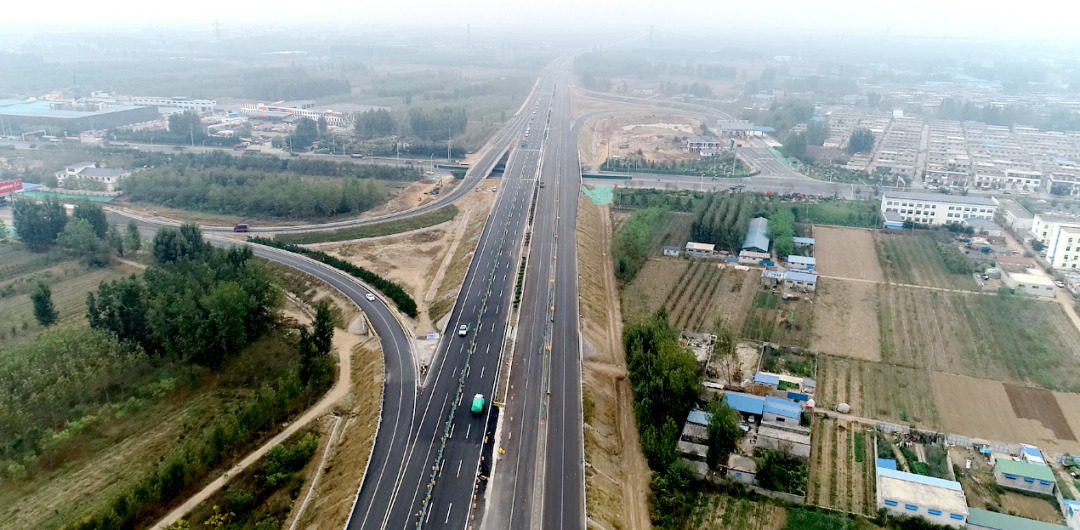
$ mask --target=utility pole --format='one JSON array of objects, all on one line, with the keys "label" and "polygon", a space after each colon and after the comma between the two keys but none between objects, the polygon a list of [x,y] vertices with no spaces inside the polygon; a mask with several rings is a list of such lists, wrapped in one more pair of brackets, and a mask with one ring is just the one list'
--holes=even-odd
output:
[{"label": "utility pole", "polygon": [[191,138],[191,147],[193,148],[195,147],[194,143],[193,128],[193,123],[189,122],[189,127]]},{"label": "utility pole", "polygon": [[450,162],[451,158],[451,150],[452,134],[452,130],[451,128],[448,132],[447,156],[447,158],[448,163]]},{"label": "utility pole", "polygon": [[217,19],[215,19],[214,25],[216,42],[219,43],[221,42],[220,29],[220,24],[219,24]]},{"label": "utility pole", "polygon": [[653,45],[653,25],[650,25],[649,32],[649,47],[651,48]]},{"label": "utility pole", "polygon": [[469,24],[467,24],[467,41],[466,45],[467,47],[471,47],[471,28]]}]

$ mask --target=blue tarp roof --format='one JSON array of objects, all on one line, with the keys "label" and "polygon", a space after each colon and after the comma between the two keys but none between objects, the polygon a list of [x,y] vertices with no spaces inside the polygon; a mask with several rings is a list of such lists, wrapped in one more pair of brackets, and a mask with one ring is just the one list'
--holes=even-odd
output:
[{"label": "blue tarp roof", "polygon": [[768,252],[769,246],[769,238],[767,237],[768,221],[765,217],[757,217],[749,221],[748,229],[741,249],[755,249],[764,252]]},{"label": "blue tarp roof", "polygon": [[711,419],[711,415],[707,412],[702,410],[692,410],[688,415],[687,422],[702,425],[707,425]]},{"label": "blue tarp roof", "polygon": [[804,282],[809,283],[816,283],[817,275],[815,274],[797,271],[788,271],[786,274],[786,278],[787,280]]},{"label": "blue tarp roof", "polygon": [[771,413],[793,419],[799,419],[802,411],[800,405],[794,402],[771,396],[767,396],[764,403],[763,412]]},{"label": "blue tarp roof", "polygon": [[876,467],[877,475],[931,486],[944,488],[957,491],[962,491],[960,483],[952,481],[926,476],[878,467]]},{"label": "blue tarp roof", "polygon": [[765,399],[759,396],[737,392],[725,391],[726,400],[728,405],[742,413],[749,414],[761,415],[764,407]]},{"label": "blue tarp roof", "polygon": [[876,463],[877,467],[890,470],[897,470],[897,463],[895,459],[883,458],[877,458]]},{"label": "blue tarp roof", "polygon": [[[759,132],[771,133],[776,132],[774,128],[766,126],[756,126],[752,129]],[[766,97],[770,97],[772,96],[768,96]]]},{"label": "blue tarp roof", "polygon": [[816,264],[816,260],[814,257],[810,257],[794,255],[787,256],[787,262],[792,263],[809,264],[811,265]]},{"label": "blue tarp roof", "polygon": [[815,244],[814,238],[802,237],[793,237],[794,244],[798,244],[813,245]]},{"label": "blue tarp roof", "polygon": [[759,372],[754,375],[754,382],[758,384],[762,384],[776,386],[778,385],[780,380],[778,375]]}]

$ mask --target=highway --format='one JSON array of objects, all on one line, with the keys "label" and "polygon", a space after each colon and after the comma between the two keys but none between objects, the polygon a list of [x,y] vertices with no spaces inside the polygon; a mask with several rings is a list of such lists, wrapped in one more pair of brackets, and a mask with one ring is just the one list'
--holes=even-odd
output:
[{"label": "highway", "polygon": [[[483,515],[472,509],[472,497],[481,467],[481,448],[496,420],[491,402],[499,376],[500,362],[517,272],[518,257],[529,215],[529,207],[539,170],[555,69],[545,70],[532,104],[525,107],[523,128],[530,136],[517,138],[495,203],[479,241],[447,328],[426,378],[422,380],[411,428],[380,466],[373,465],[362,486],[347,529],[415,528],[421,526],[464,528],[473,517],[479,518]],[[469,409],[473,395],[484,394],[487,404],[482,414],[473,414]],[[459,336],[456,331],[460,325],[468,326],[466,336]]]}]

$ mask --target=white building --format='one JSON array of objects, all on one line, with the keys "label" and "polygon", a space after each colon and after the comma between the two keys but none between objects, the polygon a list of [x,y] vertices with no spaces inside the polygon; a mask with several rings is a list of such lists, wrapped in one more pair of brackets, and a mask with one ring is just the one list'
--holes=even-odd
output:
[{"label": "white building", "polygon": [[1006,272],[1002,274],[1002,282],[1009,288],[1014,290],[1018,293],[1023,292],[1031,296],[1044,299],[1053,299],[1055,295],[1054,286],[1052,279],[1048,277],[1041,271],[1037,269],[1029,269],[1029,272],[1010,273]]},{"label": "white building", "polygon": [[963,528],[968,515],[968,509],[965,496],[960,483],[941,479],[877,467],[877,508],[884,508],[895,515],[906,516],[920,516],[936,524]]},{"label": "white building", "polygon": [[999,203],[993,197],[948,195],[936,193],[904,192],[884,192],[881,201],[881,210],[883,217],[887,211],[897,212],[904,221],[930,225],[942,225],[950,223],[961,223],[964,219],[975,218],[992,219]]},{"label": "white building", "polygon": [[216,100],[199,99],[195,99],[184,97],[165,97],[143,96],[131,96],[127,98],[129,104],[147,106],[156,106],[160,108],[168,108],[188,110],[196,112],[213,112],[217,105]]},{"label": "white building", "polygon": [[711,244],[692,242],[688,242],[685,248],[685,252],[688,257],[695,258],[702,258],[706,259],[716,257],[715,245]]},{"label": "white building", "polygon": [[55,173],[58,188],[71,187],[71,180],[78,181],[82,183],[98,183],[99,187],[101,191],[114,192],[121,179],[130,175],[130,171],[120,168],[98,168],[94,162],[86,162],[68,166],[62,171]]},{"label": "white building", "polygon": [[259,103],[253,103],[241,104],[240,113],[246,116],[256,118],[286,118],[291,116],[306,117],[315,120],[325,118],[328,126],[346,126],[351,123],[355,115],[373,110],[390,110],[386,107],[352,104],[337,104],[325,107],[317,107],[313,100],[297,100],[299,101],[281,102],[271,104]]},{"label": "white building", "polygon": [[1005,225],[1009,227],[1020,234],[1024,234],[1032,229],[1034,216],[1022,206],[1010,199],[1006,199],[1002,201],[1002,207]]},{"label": "white building", "polygon": [[[1033,216],[1031,231],[1036,239],[1042,243],[1047,259],[1053,268],[1071,268],[1074,260],[1080,261],[1076,257],[1076,253],[1080,252],[1077,246],[1080,241],[1080,235],[1077,231],[1080,227],[1080,217],[1070,216],[1062,216],[1040,213]],[[1068,263],[1063,267],[1061,263]]]}]

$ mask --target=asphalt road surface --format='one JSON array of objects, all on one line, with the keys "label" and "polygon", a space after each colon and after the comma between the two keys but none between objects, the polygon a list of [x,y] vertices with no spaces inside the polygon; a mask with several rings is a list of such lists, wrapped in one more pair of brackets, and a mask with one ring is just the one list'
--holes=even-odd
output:
[{"label": "asphalt road surface", "polygon": [[[449,325],[426,377],[421,382],[416,413],[402,443],[396,443],[381,472],[368,471],[348,525],[348,529],[413,529],[418,525],[439,528],[465,528],[473,516],[482,517],[471,506],[480,466],[481,451],[492,409],[491,400],[496,386],[516,276],[519,250],[528,220],[531,197],[536,187],[554,78],[554,69],[545,70],[534,100],[520,116],[523,120],[521,137],[512,139],[515,144],[499,190],[499,195],[487,221],[449,321]],[[474,394],[482,394],[487,404],[481,414],[473,414],[469,408]],[[456,330],[462,325],[468,326],[464,336],[459,336]]]},{"label": "asphalt road surface", "polygon": [[532,236],[532,241],[510,382],[512,388],[503,415],[514,420],[503,422],[505,451],[496,465],[483,529],[559,528],[584,528],[583,449],[582,445],[576,247],[576,217],[580,175],[575,136],[571,131],[568,74],[562,73],[555,89],[549,141],[545,153],[541,179],[546,186],[540,190]]}]

